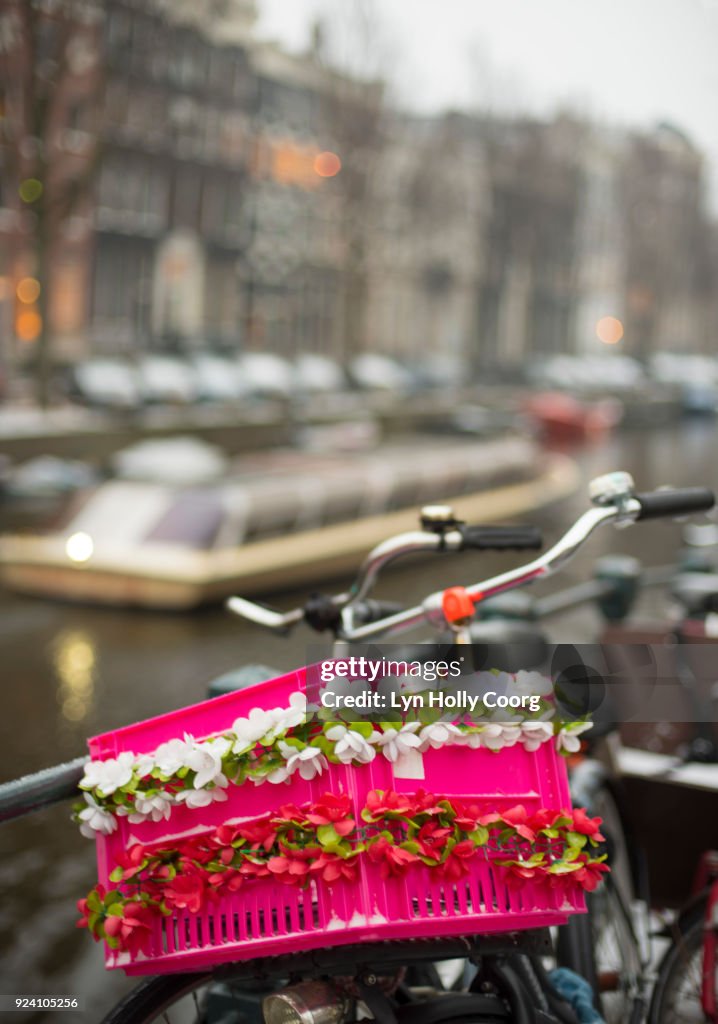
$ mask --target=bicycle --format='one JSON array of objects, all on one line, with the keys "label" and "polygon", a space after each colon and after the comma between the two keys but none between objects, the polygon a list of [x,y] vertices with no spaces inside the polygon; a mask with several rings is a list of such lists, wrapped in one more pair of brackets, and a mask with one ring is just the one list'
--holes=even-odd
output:
[{"label": "bicycle", "polygon": [[[653,969],[650,944],[642,948],[631,922],[636,918],[635,899],[639,893],[639,933],[646,936],[649,926],[649,866],[655,875],[655,852],[643,857],[634,837],[616,845],[635,854],[630,865],[612,864],[613,874],[600,891],[589,895],[589,918],[572,918],[565,930],[572,935],[563,952],[564,959],[594,981],[601,1008],[608,1020],[623,1021],[636,1007],[646,1008],[646,983],[653,978],[648,1017],[650,1024],[674,1024],[718,1020],[718,973],[716,951],[718,916],[718,852],[707,848],[698,859],[698,867],[689,898],[680,905],[674,922],[653,932],[653,937],[669,939],[671,944]],[[674,652],[674,669],[694,719],[692,725],[675,723],[651,737],[668,751],[654,756],[662,765],[657,784],[679,783],[693,765],[718,765],[715,717],[688,658],[691,643],[716,644],[711,618],[718,607],[718,579],[712,558],[703,550],[684,552],[678,564],[643,570],[631,556],[608,556],[597,561],[593,581],[544,598],[503,601],[499,599],[483,607],[484,622],[517,623],[539,635],[541,621],[581,602],[596,602],[607,624],[601,638],[608,644],[633,650],[670,642]],[[631,752],[613,744],[609,772],[591,755],[591,734],[586,738],[588,758],[577,769],[589,782],[588,788],[577,778],[577,802],[604,818],[604,832],[615,840],[631,828],[625,805],[632,795],[622,792],[629,780],[620,776],[629,765]],[[667,588],[675,605],[668,619],[657,623],[635,622],[628,617],[641,590],[658,587]],[[663,877],[659,875],[652,905],[675,900]],[[696,527],[687,532],[690,540],[698,534],[703,549],[705,529]],[[633,806],[652,805],[657,802],[646,793]],[[718,837],[714,819],[712,843]],[[622,1001],[621,991],[634,995]]]},{"label": "bicycle", "polygon": [[[260,979],[263,996],[270,982],[270,1002],[264,1013],[268,1024],[297,1021],[341,1022],[359,1003],[377,1020],[387,1022],[514,1021],[520,1024],[577,1020],[547,982],[540,958],[551,951],[545,933],[528,931],[489,938],[436,939],[370,947],[339,947],[320,952],[217,966],[210,973],[167,975],[145,981],[106,1018],[106,1024],[166,1020],[169,1008],[190,1012],[196,1021],[260,1020],[256,995],[249,981]],[[538,546],[537,532],[524,528],[466,527],[442,508],[426,510],[421,531],[397,537],[378,546],[367,558],[351,591],[334,597],[311,599],[305,607],[283,614],[237,598],[229,600],[232,610],[279,633],[303,621],[319,632],[330,630],[335,636],[334,655],[343,657],[350,645],[425,624],[450,628],[455,644],[471,644],[470,622],[475,606],[486,597],[535,582],[558,571],[598,526],[609,523],[628,524],[655,517],[682,515],[712,507],[713,494],[701,488],[636,495],[628,474],[612,474],[593,483],[590,495],[594,504],[551,549],[528,564],[467,588],[452,588],[429,595],[422,604],[402,611],[366,599],[381,569],[395,558],[413,552]],[[0,787],[0,821],[75,794],[85,759]],[[430,978],[438,960],[465,957],[477,968],[468,991],[452,993],[416,984],[407,968],[426,967]],[[279,978],[289,983],[278,990]]]},{"label": "bicycle", "polygon": [[675,921],[665,934],[671,939],[671,944],[659,965],[650,1008],[649,1024],[687,1024],[703,1022],[714,1024],[718,1019],[718,964],[716,952],[718,943],[718,851],[706,851],[702,856],[693,886],[693,897],[679,913]]},{"label": "bicycle", "polygon": [[[689,898],[679,907],[675,920],[660,933],[671,942],[657,967],[649,1014],[649,1024],[689,1024],[693,1021],[718,1022],[718,851],[707,847],[700,854]],[[678,744],[672,743],[671,753],[660,755],[664,762],[661,778],[664,786],[681,782],[683,775],[691,770],[691,765],[703,765],[703,784],[709,784],[707,774],[711,769],[718,784],[718,741],[710,699],[701,687],[690,653],[692,643],[715,644],[716,638],[709,624],[718,603],[718,579],[709,559],[702,564],[693,557],[688,571],[675,572],[670,579],[670,593],[678,607],[669,625],[675,653],[676,670],[694,713],[693,729]],[[702,839],[714,844],[718,838],[718,829],[713,825],[712,834]]]}]

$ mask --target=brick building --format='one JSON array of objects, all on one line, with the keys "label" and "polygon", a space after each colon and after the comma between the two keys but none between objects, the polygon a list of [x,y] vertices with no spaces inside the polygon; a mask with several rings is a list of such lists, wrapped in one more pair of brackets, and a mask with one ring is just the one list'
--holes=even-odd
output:
[{"label": "brick building", "polygon": [[[85,0],[94,17],[94,34],[88,44],[94,71],[71,84],[79,98],[65,113],[63,141],[51,157],[55,166],[83,151],[94,173],[80,208],[58,233],[58,247],[43,275],[59,306],[47,313],[54,361],[74,361],[90,353],[132,354],[153,347],[267,348],[290,355],[303,350],[332,351],[337,333],[340,253],[336,188],[316,161],[329,142],[322,96],[332,76],[310,58],[296,58],[251,37],[255,12],[252,0],[216,3],[211,11],[183,1],[110,0],[103,5]],[[17,313],[14,291],[21,274],[33,263],[29,233],[20,232],[23,210],[0,195],[0,268],[7,293],[2,312],[9,361],[21,361],[32,352],[32,339],[23,352],[15,343]],[[27,30],[5,33],[9,78],[28,63]],[[74,33],[73,0],[64,0],[57,23],[69,39]],[[74,76],[62,74],[64,88]],[[6,160],[2,186],[7,190]]]},{"label": "brick building", "polygon": [[166,18],[162,11],[144,4],[114,0],[108,7],[104,35],[105,83],[102,136],[102,160],[96,189],[94,269],[89,315],[93,344],[99,349],[138,349],[157,339],[180,344],[235,343],[240,312],[237,290],[237,263],[247,244],[244,202],[252,143],[251,114],[253,79],[245,46],[215,43],[193,25]]}]

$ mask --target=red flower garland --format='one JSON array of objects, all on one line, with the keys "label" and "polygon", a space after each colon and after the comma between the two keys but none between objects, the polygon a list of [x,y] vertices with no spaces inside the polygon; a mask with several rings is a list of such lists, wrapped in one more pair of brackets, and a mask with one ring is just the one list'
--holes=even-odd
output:
[{"label": "red flower garland", "polygon": [[110,947],[134,954],[148,948],[155,919],[179,909],[199,913],[206,905],[236,891],[254,879],[270,877],[285,884],[306,887],[313,878],[328,885],[356,880],[361,856],[378,865],[383,879],[400,877],[415,866],[428,866],[433,878],[454,882],[471,873],[471,862],[481,851],[504,870],[507,884],[516,887],[531,882],[569,890],[573,888],[594,889],[607,869],[604,857],[590,853],[602,840],[599,818],[589,818],[584,810],[539,810],[530,815],[522,804],[500,812],[419,791],[412,795],[377,790],[369,793],[357,824],[349,795],[325,794],[319,801],[301,808],[289,805],[250,823],[222,825],[206,835],[189,837],[173,849],[145,847],[137,843],[118,856],[111,878],[118,888],[108,892],[99,884],[78,906],[82,917],[77,926],[88,927],[96,940],[104,938]]}]

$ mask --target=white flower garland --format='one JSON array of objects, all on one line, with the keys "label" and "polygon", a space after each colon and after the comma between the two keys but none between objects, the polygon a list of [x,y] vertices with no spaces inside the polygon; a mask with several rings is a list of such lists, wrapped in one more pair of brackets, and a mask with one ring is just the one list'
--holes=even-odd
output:
[{"label": "white flower garland", "polygon": [[[117,827],[117,816],[126,816],[132,824],[169,819],[173,806],[201,807],[226,799],[229,782],[286,783],[296,772],[305,781],[322,775],[332,762],[347,765],[366,765],[380,755],[393,764],[407,754],[456,746],[497,751],[520,744],[531,753],[555,736],[557,750],[571,753],[580,749],[580,734],[591,727],[591,722],[579,721],[555,726],[544,714],[541,718],[506,721],[483,719],[462,727],[442,720],[423,725],[418,720],[396,725],[384,723],[378,728],[368,721],[347,724],[331,722],[306,743],[288,733],[307,722],[307,699],[299,690],[289,697],[289,707],[266,710],[254,708],[247,717],[236,719],[229,731],[200,741],[188,734],[162,743],[153,754],[120,753],[116,758],[87,762],[81,783],[86,806],[76,808],[75,817],[84,835],[111,834]],[[185,787],[175,792],[168,787],[179,783]],[[190,772],[195,774],[189,786],[184,783]]]}]

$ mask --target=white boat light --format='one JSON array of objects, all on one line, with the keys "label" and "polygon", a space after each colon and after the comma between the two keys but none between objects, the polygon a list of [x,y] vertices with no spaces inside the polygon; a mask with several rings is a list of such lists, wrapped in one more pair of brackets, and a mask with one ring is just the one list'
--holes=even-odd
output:
[{"label": "white boat light", "polygon": [[81,563],[88,561],[93,554],[94,544],[91,536],[83,532],[76,532],[69,537],[65,546],[65,551],[69,559],[74,562]]}]

